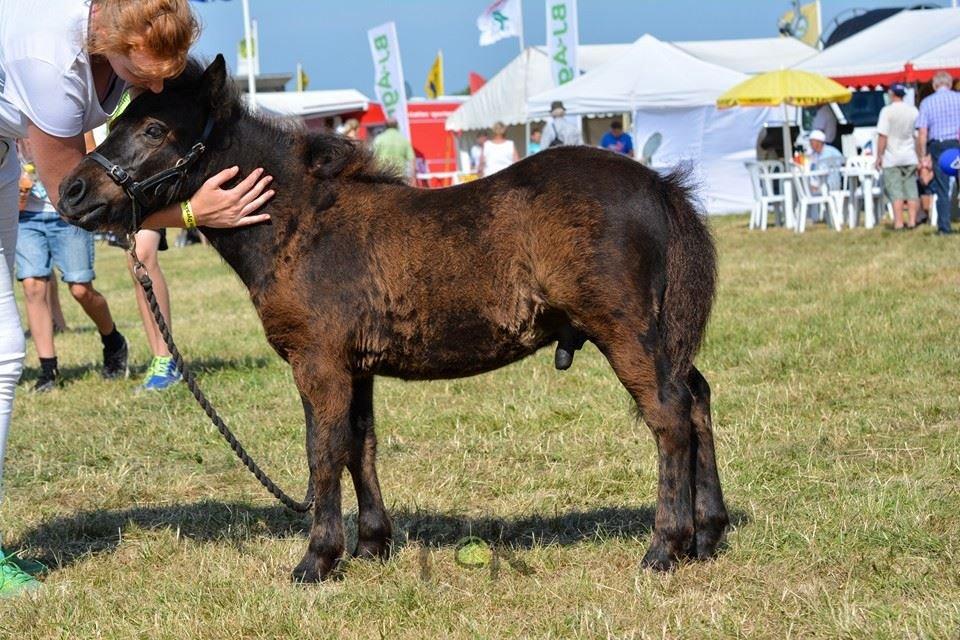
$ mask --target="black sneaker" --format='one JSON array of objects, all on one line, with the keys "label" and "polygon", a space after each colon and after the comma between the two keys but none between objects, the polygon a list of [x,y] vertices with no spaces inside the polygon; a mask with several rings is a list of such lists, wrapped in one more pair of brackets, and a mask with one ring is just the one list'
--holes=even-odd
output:
[{"label": "black sneaker", "polygon": [[126,378],[129,376],[128,359],[128,345],[125,338],[121,335],[122,343],[119,348],[110,351],[105,347],[103,350],[103,366],[101,373],[103,379],[113,379]]},{"label": "black sneaker", "polygon": [[54,369],[51,371],[42,370],[32,390],[35,393],[46,393],[54,390],[59,385],[60,379],[59,369]]}]

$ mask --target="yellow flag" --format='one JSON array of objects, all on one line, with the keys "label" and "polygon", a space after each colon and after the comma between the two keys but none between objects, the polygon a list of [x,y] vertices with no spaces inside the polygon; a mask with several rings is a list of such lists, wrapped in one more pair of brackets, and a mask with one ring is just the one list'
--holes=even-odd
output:
[{"label": "yellow flag", "polygon": [[297,72],[297,91],[305,91],[309,83],[309,77],[303,69],[301,65],[298,65]]},{"label": "yellow flag", "polygon": [[434,99],[441,95],[444,95],[443,64],[442,51],[438,51],[436,58],[428,73],[427,79],[424,87],[426,96]]},{"label": "yellow flag", "polygon": [[800,40],[813,47],[817,47],[821,32],[820,5],[819,0],[799,6],[799,16],[792,10],[781,15],[780,24],[789,27],[787,34]]}]

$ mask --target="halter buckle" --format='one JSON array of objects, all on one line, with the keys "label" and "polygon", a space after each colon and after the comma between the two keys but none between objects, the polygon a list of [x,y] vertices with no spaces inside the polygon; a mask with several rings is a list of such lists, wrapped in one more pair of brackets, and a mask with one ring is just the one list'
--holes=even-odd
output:
[{"label": "halter buckle", "polygon": [[118,165],[114,165],[109,168],[109,173],[112,178],[119,183],[124,183],[129,179],[129,175],[123,168]]}]

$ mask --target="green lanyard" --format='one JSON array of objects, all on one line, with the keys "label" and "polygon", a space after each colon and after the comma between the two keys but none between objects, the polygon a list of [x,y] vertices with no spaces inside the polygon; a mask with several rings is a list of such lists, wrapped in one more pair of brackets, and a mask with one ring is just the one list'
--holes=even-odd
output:
[{"label": "green lanyard", "polygon": [[107,128],[108,134],[111,125],[125,110],[131,102],[130,90],[125,90],[123,93],[114,110],[109,117],[107,123]]}]

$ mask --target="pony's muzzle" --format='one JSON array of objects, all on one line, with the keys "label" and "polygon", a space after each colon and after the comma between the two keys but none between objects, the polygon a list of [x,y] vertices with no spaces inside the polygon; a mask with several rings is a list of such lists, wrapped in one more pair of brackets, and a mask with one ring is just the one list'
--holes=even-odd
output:
[{"label": "pony's muzzle", "polygon": [[87,194],[87,183],[82,177],[78,177],[61,191],[61,200],[70,207],[75,207],[81,203]]}]

